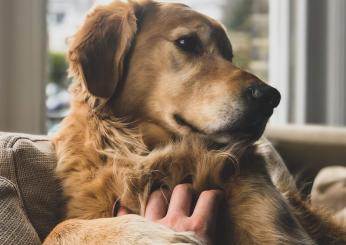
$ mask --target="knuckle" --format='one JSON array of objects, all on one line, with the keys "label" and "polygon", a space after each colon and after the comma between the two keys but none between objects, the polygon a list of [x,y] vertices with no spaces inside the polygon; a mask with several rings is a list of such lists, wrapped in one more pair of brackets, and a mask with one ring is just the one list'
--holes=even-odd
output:
[{"label": "knuckle", "polygon": [[165,218],[163,222],[165,225],[171,228],[175,228],[177,224],[179,221],[176,215],[172,215],[172,216]]},{"label": "knuckle", "polygon": [[201,234],[203,234],[207,233],[207,225],[205,221],[201,219],[197,218],[196,218],[192,220],[190,226],[191,231]]}]

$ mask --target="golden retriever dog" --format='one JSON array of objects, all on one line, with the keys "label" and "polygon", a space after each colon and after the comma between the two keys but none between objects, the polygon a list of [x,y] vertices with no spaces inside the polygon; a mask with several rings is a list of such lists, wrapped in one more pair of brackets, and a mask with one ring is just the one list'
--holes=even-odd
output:
[{"label": "golden retriever dog", "polygon": [[[71,75],[74,80],[70,90],[72,94],[71,112],[64,120],[60,131],[54,139],[58,162],[56,171],[61,181],[66,199],[66,220],[57,226],[45,240],[46,244],[206,244],[192,232],[177,232],[142,218],[150,192],[162,186],[172,189],[188,179],[197,193],[212,188],[222,188],[227,198],[220,219],[216,244],[346,244],[346,229],[335,223],[330,215],[311,208],[308,201],[302,200],[290,175],[278,156],[268,150],[269,144],[254,143],[260,138],[273,111],[280,101],[280,95],[277,90],[267,85],[255,76],[237,67],[232,63],[233,53],[231,44],[224,29],[220,23],[181,4],[161,3],[149,1],[115,1],[107,5],[96,7],[90,12],[81,28],[70,41],[68,57]],[[113,218],[113,205],[117,200],[134,214]]]}]

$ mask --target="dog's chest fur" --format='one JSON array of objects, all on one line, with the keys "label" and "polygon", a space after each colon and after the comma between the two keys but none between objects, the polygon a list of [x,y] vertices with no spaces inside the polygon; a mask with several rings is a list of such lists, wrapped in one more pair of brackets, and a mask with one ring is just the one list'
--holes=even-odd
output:
[{"label": "dog's chest fur", "polygon": [[[58,163],[57,172],[62,181],[67,202],[67,218],[74,218],[91,219],[105,217],[111,217],[113,205],[116,200],[120,199],[122,204],[133,212],[139,214],[143,214],[149,194],[156,188],[164,187],[172,190],[176,185],[187,180],[192,181],[194,189],[198,192],[212,188],[222,188],[226,194],[226,203],[221,211],[222,215],[219,220],[222,224],[219,232],[220,244],[230,244],[235,241],[246,244],[259,242],[271,244],[278,243],[286,238],[276,236],[284,232],[282,224],[289,217],[292,222],[290,228],[298,237],[305,236],[299,232],[301,228],[297,221],[291,214],[290,207],[279,192],[275,189],[266,170],[262,157],[256,154],[254,147],[250,147],[244,157],[238,159],[237,150],[220,151],[208,150],[204,142],[196,137],[188,138],[147,152],[138,137],[137,138],[118,121],[109,119],[101,119],[89,112],[81,117],[80,111],[74,116],[68,117],[64,123],[66,128],[54,140],[58,156]],[[270,231],[269,235],[263,235],[263,228]],[[129,142],[128,146],[120,142]]]}]

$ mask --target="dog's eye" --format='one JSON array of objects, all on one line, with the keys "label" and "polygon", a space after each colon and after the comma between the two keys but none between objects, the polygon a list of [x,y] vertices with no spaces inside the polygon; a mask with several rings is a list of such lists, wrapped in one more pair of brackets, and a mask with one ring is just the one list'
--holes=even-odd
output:
[{"label": "dog's eye", "polygon": [[196,54],[201,53],[202,49],[202,45],[200,39],[195,35],[191,35],[193,36],[185,36],[180,38],[175,41],[175,45],[184,51],[189,53],[193,53]]}]

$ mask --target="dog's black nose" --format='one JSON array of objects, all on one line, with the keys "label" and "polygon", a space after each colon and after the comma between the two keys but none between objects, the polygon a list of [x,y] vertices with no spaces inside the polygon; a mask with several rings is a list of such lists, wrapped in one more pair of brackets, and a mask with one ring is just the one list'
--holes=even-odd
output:
[{"label": "dog's black nose", "polygon": [[273,108],[277,107],[279,105],[281,98],[281,96],[278,90],[274,88],[263,83],[259,84],[253,85],[249,87],[248,87],[246,92],[247,96],[247,98],[253,102],[258,104],[261,106]]}]

